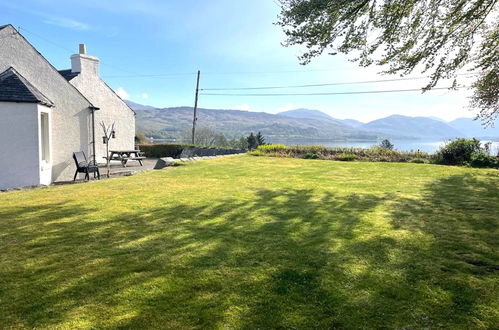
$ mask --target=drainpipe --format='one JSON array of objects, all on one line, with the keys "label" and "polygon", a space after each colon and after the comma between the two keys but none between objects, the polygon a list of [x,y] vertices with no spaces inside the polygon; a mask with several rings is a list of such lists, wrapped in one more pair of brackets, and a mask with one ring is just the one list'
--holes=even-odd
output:
[{"label": "drainpipe", "polygon": [[99,110],[99,108],[97,107],[91,106],[90,108],[91,112],[92,122],[92,150],[93,154],[92,158],[95,165],[96,163],[96,148],[95,129],[95,111]]}]

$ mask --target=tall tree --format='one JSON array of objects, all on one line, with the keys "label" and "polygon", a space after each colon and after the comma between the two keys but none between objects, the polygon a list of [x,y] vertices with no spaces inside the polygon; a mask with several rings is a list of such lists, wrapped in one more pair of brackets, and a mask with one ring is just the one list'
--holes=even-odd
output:
[{"label": "tall tree", "polygon": [[426,91],[434,87],[440,79],[454,78],[453,88],[458,86],[457,75],[460,70],[466,67],[479,73],[472,86],[474,93],[470,104],[478,111],[478,116],[488,123],[492,122],[499,114],[498,96],[499,92],[499,33],[498,0],[308,0],[280,0],[282,8],[278,23],[282,26],[287,36],[286,45],[305,45],[307,50],[301,57],[302,64],[307,64],[313,58],[327,52],[334,55],[338,52],[348,54],[353,52],[357,55],[352,59],[365,67],[373,64],[385,66],[384,73],[406,75],[417,69],[429,74],[429,83],[422,89]]},{"label": "tall tree", "polygon": [[252,131],[249,136],[247,138],[248,149],[251,150],[253,150],[257,148],[258,146],[258,141]]},{"label": "tall tree", "polygon": [[256,136],[256,138],[258,145],[264,145],[266,144],[265,139],[261,133],[262,132],[258,132]]}]

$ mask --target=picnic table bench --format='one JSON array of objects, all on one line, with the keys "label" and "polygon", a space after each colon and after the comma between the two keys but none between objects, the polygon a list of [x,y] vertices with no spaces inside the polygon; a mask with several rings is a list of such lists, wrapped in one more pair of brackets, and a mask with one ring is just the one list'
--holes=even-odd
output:
[{"label": "picnic table bench", "polygon": [[134,160],[138,161],[141,166],[143,166],[142,160],[146,159],[146,158],[142,153],[140,150],[110,150],[109,160],[117,160],[121,161],[123,167],[126,167],[126,165],[129,160]]}]

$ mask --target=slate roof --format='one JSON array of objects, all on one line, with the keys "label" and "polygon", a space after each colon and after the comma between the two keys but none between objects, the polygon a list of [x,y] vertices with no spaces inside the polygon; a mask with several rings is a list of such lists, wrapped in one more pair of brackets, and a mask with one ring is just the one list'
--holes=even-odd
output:
[{"label": "slate roof", "polygon": [[9,102],[36,103],[42,104],[51,107],[55,104],[52,102],[35,87],[12,67],[11,67],[0,74],[0,101]]},{"label": "slate roof", "polygon": [[66,70],[59,70],[58,72],[68,81],[69,81],[79,75],[79,74],[77,71],[76,73],[71,70],[72,69],[68,69]]}]

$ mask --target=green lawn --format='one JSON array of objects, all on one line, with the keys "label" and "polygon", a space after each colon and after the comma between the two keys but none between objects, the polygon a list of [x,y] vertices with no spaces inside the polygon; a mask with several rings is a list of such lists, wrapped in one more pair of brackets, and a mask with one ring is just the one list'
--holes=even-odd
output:
[{"label": "green lawn", "polygon": [[499,323],[499,171],[417,164],[345,162],[236,156],[105,181],[0,194],[0,328],[382,328],[495,328]]}]

